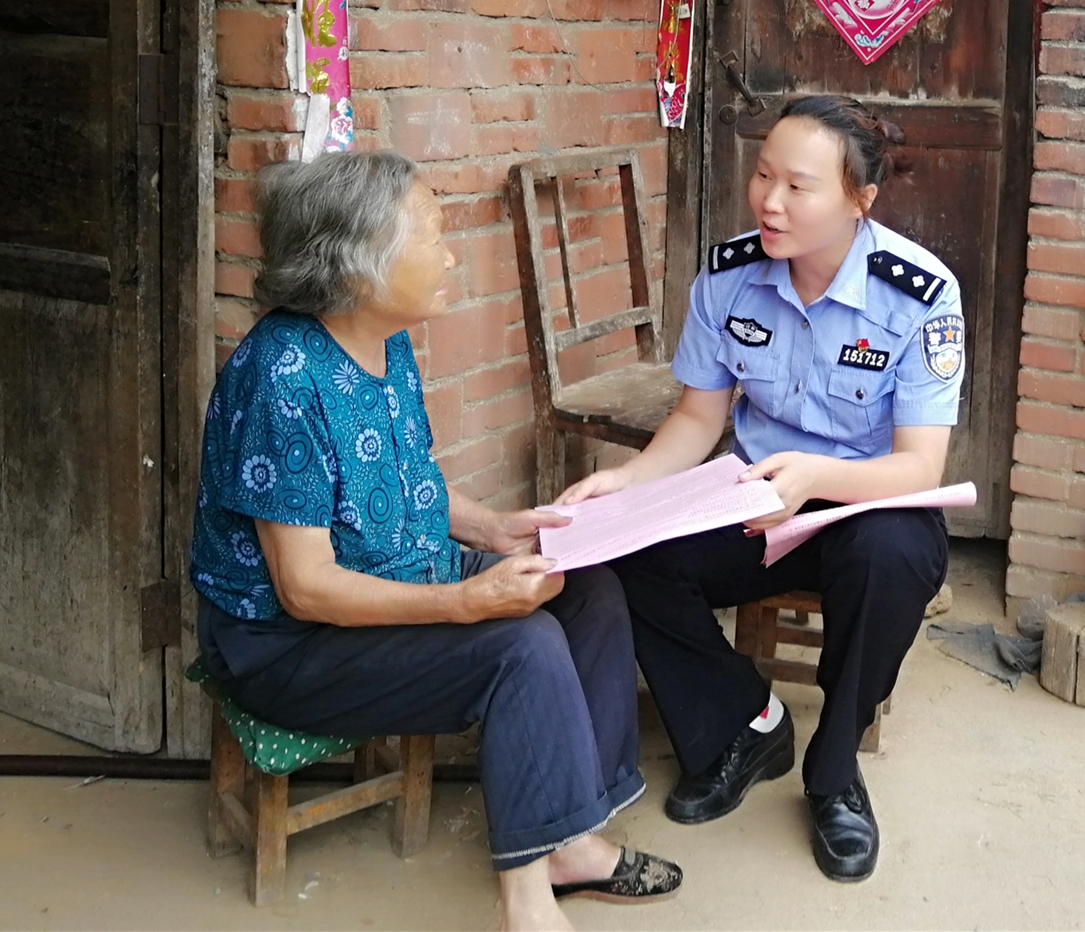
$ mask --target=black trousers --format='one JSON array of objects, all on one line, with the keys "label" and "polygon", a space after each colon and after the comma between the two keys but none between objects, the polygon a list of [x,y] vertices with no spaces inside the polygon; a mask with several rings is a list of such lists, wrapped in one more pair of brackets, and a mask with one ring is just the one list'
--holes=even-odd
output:
[{"label": "black trousers", "polygon": [[[528,617],[456,624],[343,627],[285,619],[281,624],[236,620],[202,599],[198,635],[209,668],[240,706],[257,717],[283,727],[333,735],[454,733],[481,721],[478,760],[493,862],[497,871],[518,867],[601,827],[616,812],[635,801],[645,790],[638,768],[636,671],[625,597],[615,577],[603,566],[568,572],[563,592]],[[250,665],[246,653],[262,638],[280,638],[286,630],[290,641],[277,660],[246,676],[232,673]],[[463,554],[463,578],[474,576],[502,557],[469,550]]]},{"label": "black trousers", "polygon": [[798,588],[821,593],[825,638],[816,678],[825,695],[823,711],[803,762],[803,779],[808,792],[822,796],[842,792],[856,775],[856,756],[863,731],[873,721],[877,705],[891,693],[904,658],[920,626],[926,605],[945,580],[948,546],[943,515],[936,508],[870,511],[832,524],[770,567],[763,567],[764,536],[748,538],[738,525],[661,543],[610,563],[625,587],[630,609],[637,657],[684,773],[701,773],[766,705],[769,691],[750,659],[733,651],[712,612]]}]

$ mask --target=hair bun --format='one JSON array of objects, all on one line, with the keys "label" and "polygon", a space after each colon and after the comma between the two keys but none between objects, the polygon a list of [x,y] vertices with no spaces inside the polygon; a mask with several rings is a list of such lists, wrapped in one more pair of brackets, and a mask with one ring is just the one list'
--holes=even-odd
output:
[{"label": "hair bun", "polygon": [[895,145],[904,145],[906,141],[905,135],[901,128],[896,124],[883,117],[877,117],[876,122],[877,128],[887,141]]}]

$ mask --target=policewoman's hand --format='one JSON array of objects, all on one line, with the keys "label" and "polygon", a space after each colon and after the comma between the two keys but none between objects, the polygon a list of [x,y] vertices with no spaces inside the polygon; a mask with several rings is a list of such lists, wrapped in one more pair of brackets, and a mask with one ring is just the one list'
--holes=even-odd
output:
[{"label": "policewoman's hand", "polygon": [[461,583],[465,622],[470,623],[488,619],[525,617],[561,592],[564,585],[564,573],[546,574],[556,565],[556,561],[536,555],[518,555],[509,557]]},{"label": "policewoman's hand", "polygon": [[831,458],[796,452],[785,452],[772,455],[756,463],[738,477],[740,481],[751,481],[767,477],[784,505],[784,509],[746,522],[750,529],[763,530],[775,526],[794,515],[807,500],[816,496],[816,489],[826,464],[832,462]]},{"label": "policewoman's hand", "polygon": [[620,468],[601,470],[570,486],[555,499],[555,504],[564,505],[575,504],[590,498],[597,497],[620,491],[632,485],[634,481],[627,471]]}]

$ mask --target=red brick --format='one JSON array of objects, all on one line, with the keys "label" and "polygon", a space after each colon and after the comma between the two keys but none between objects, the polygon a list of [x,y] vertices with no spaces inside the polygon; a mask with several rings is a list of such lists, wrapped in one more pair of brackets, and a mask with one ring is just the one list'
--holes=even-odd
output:
[{"label": "red brick", "polygon": [[633,81],[635,72],[634,57],[634,37],[628,28],[615,29],[582,29],[577,36],[576,44],[578,79],[591,84],[621,83]]},{"label": "red brick", "polygon": [[604,16],[604,0],[551,0],[550,8],[554,17],[559,20],[600,21]]},{"label": "red brick", "polygon": [[1019,372],[1018,387],[1020,396],[1059,405],[1069,405],[1077,407],[1085,407],[1085,379],[1055,375],[1023,369]]},{"label": "red brick", "polygon": [[1046,308],[1037,308],[1031,305],[1026,305],[1021,326],[1024,332],[1064,340],[1074,340],[1078,338],[1082,318],[1080,313]]},{"label": "red brick", "polygon": [[[1079,478],[1075,478],[1071,480],[1069,493],[1067,503],[1071,508],[1078,509],[1085,509],[1085,479]],[[1053,528],[1045,533],[1055,534],[1058,536],[1073,536],[1081,538],[1085,536],[1075,525],[1074,533],[1070,534],[1065,534]],[[1065,523],[1059,526],[1066,527]]]},{"label": "red brick", "polygon": [[522,355],[527,353],[527,343],[526,332],[521,320],[518,325],[509,326],[506,331],[505,357],[513,357]]},{"label": "red brick", "polygon": [[1011,561],[1050,571],[1072,573],[1080,575],[1085,574],[1085,547],[1078,543],[1069,541],[1020,535],[1013,535],[1008,546],[1008,553]]},{"label": "red brick", "polygon": [[629,271],[625,268],[605,270],[585,276],[575,281],[574,287],[582,320],[589,321],[632,307]]},{"label": "red brick", "polygon": [[510,31],[510,50],[532,53],[549,53],[564,52],[564,47],[561,34],[556,26],[542,25],[531,23],[524,24],[518,23],[512,25]]},{"label": "red brick", "polygon": [[1077,111],[1046,108],[1041,108],[1036,112],[1035,126],[1037,131],[1044,136],[1051,138],[1061,138],[1079,140],[1085,140],[1085,114]]},{"label": "red brick", "polygon": [[255,184],[250,178],[215,178],[215,208],[217,212],[232,213],[252,213],[255,209]]},{"label": "red brick", "polygon": [[638,154],[641,167],[644,185],[644,193],[646,197],[654,197],[665,194],[667,190],[668,159],[667,154],[667,141],[664,139],[654,143],[638,147]]},{"label": "red brick", "polygon": [[1041,38],[1045,40],[1068,41],[1085,41],[1085,9],[1079,10],[1049,10],[1043,13],[1041,19]]},{"label": "red brick", "polygon": [[463,412],[463,435],[468,438],[481,436],[490,431],[496,431],[527,420],[533,413],[532,397],[528,390],[522,393],[511,395],[499,399],[478,403]]},{"label": "red brick", "polygon": [[502,468],[500,464],[496,464],[476,472],[454,483],[454,488],[462,494],[476,501],[483,502],[500,492],[503,488],[502,473]]},{"label": "red brick", "polygon": [[452,93],[413,95],[395,95],[388,102],[391,119],[391,140],[395,148],[420,161],[460,158],[472,154],[471,108],[467,93]]},{"label": "red brick", "polygon": [[486,296],[499,293],[519,290],[519,276],[512,230],[508,228],[500,232],[474,236],[469,241],[468,248],[470,275],[470,293],[475,296]]},{"label": "red brick", "polygon": [[480,127],[476,133],[475,153],[482,157],[513,152],[536,152],[539,148],[540,138],[539,127],[532,125],[503,123]]},{"label": "red brick", "polygon": [[657,65],[655,55],[637,55],[634,62],[634,72],[633,79],[634,83],[639,83],[654,82],[656,78],[656,71]]},{"label": "red brick", "polygon": [[479,366],[499,360],[504,355],[504,339],[506,302],[492,301],[477,306],[449,312],[428,322],[429,359],[428,376],[435,379],[463,373]]},{"label": "red brick", "polygon": [[240,340],[245,336],[255,323],[257,306],[254,302],[228,298],[216,297],[215,333],[220,337],[230,340]]},{"label": "red brick", "polygon": [[351,87],[355,90],[371,90],[402,87],[424,87],[429,81],[429,57],[423,53],[361,52],[352,54],[350,58],[350,71]]},{"label": "red brick", "polygon": [[607,112],[612,114],[641,112],[656,114],[658,124],[658,107],[655,87],[629,87],[618,90],[608,90],[604,92],[605,105]]},{"label": "red brick", "polygon": [[604,14],[606,19],[615,20],[630,20],[641,21],[652,24],[653,35],[659,16],[659,5],[658,0],[606,0]]},{"label": "red brick", "polygon": [[286,53],[286,15],[282,13],[267,13],[261,8],[219,8],[216,15],[216,34],[217,80],[224,85],[270,88],[287,88],[289,84],[285,63]]},{"label": "red brick", "polygon": [[[399,11],[426,11],[456,13],[467,13],[471,8],[471,0],[395,0],[385,3],[389,8]],[[363,0],[363,5],[373,7],[382,6],[380,0]]]},{"label": "red brick", "polygon": [[427,23],[418,16],[393,16],[372,12],[357,15],[351,15],[349,19],[349,48],[355,51],[425,51],[427,47]]},{"label": "red brick", "polygon": [[253,282],[257,271],[253,267],[234,262],[224,262],[220,261],[216,263],[215,278],[215,293],[248,298],[253,298]]},{"label": "red brick", "polygon": [[1081,445],[1077,445],[1072,448],[1072,468],[1077,472],[1085,473],[1085,446]]},{"label": "red brick", "polygon": [[578,208],[585,211],[590,211],[621,205],[621,190],[617,175],[608,177],[604,176],[600,181],[578,185],[576,190],[575,203]]},{"label": "red brick", "polygon": [[1068,441],[1054,437],[1047,437],[1018,433],[1013,439],[1013,459],[1024,465],[1030,465],[1048,470],[1059,470],[1070,469],[1071,460],[1077,450],[1085,450],[1083,447],[1076,447]]},{"label": "red brick", "polygon": [[1073,537],[1085,537],[1085,512],[1067,509],[1064,505],[1049,504],[1041,501],[1018,498],[1013,502],[1010,521],[1012,528],[1018,531],[1031,532],[1047,536],[1066,538]]},{"label": "red brick", "polygon": [[1085,144],[1070,142],[1043,141],[1036,144],[1034,148],[1034,167],[1038,170],[1062,171],[1080,175],[1085,173]]},{"label": "red brick", "polygon": [[1022,365],[1035,368],[1065,372],[1073,372],[1076,367],[1076,347],[1043,342],[1026,336],[1022,341],[1020,353],[1020,361]]},{"label": "red brick", "polygon": [[387,141],[379,134],[372,132],[358,131],[356,128],[350,147],[350,151],[365,153],[370,153],[387,149],[388,147]]},{"label": "red brick", "polygon": [[1075,209],[1085,209],[1085,180],[1038,172],[1033,174],[1030,197],[1033,203],[1044,204]]},{"label": "red brick", "polygon": [[511,80],[518,85],[567,85],[571,79],[571,68],[569,58],[562,56],[524,56],[511,57],[509,63]]},{"label": "red brick", "polygon": [[521,17],[537,19],[545,18],[548,14],[546,0],[472,0],[470,7],[472,12],[482,16],[497,17]]},{"label": "red brick", "polygon": [[1016,410],[1016,424],[1020,429],[1034,433],[1078,439],[1085,439],[1085,412],[1078,411],[1065,407],[1039,404],[1023,400],[1018,402]]},{"label": "red brick", "polygon": [[441,450],[459,441],[462,435],[462,419],[463,407],[462,382],[457,380],[438,387],[426,385],[424,389],[425,404],[434,437],[434,450]]},{"label": "red brick", "polygon": [[1024,292],[1026,299],[1042,303],[1069,306],[1085,307],[1085,280],[1081,279],[1057,277],[1048,275],[1030,274],[1026,277]]},{"label": "red brick", "polygon": [[509,84],[509,61],[506,51],[509,45],[509,30],[503,25],[494,25],[478,22],[440,22],[432,28],[429,44],[430,63],[429,86],[442,88],[451,87],[475,88],[497,87]]},{"label": "red brick", "polygon": [[352,94],[352,105],[355,130],[375,130],[381,127],[381,111],[384,95],[376,94],[357,94]]},{"label": "red brick", "polygon": [[499,90],[476,90],[470,94],[473,121],[480,124],[506,121],[519,122],[531,120],[535,114],[535,104],[533,96],[504,89]]},{"label": "red brick", "polygon": [[545,145],[557,149],[576,146],[598,146],[604,143],[606,120],[605,97],[600,91],[588,90],[545,95],[540,101],[540,109],[542,113],[543,131],[542,137]]},{"label": "red brick", "polygon": [[505,219],[504,205],[498,196],[481,196],[469,200],[447,201],[442,202],[443,227],[446,232],[476,228],[500,221]]},{"label": "red brick", "polygon": [[229,168],[240,171],[256,171],[268,164],[299,158],[301,150],[301,136],[278,136],[256,135],[233,133],[227,142],[227,158],[226,163]]},{"label": "red brick", "polygon": [[576,275],[598,268],[603,264],[603,242],[597,239],[590,242],[581,244],[571,244],[569,251],[569,267],[571,272]]},{"label": "red brick", "polygon": [[464,393],[465,401],[470,402],[492,398],[512,389],[521,388],[530,385],[530,371],[527,359],[521,357],[492,368],[484,369],[470,374],[464,378]]},{"label": "red brick", "polygon": [[1085,217],[1081,213],[1047,208],[1034,207],[1029,211],[1028,230],[1030,235],[1067,240],[1085,240]]},{"label": "red brick", "polygon": [[1039,60],[1040,70],[1043,74],[1050,74],[1085,75],[1085,48],[1061,47],[1045,45],[1041,48]]},{"label": "red brick", "polygon": [[1069,481],[1066,476],[1026,466],[1016,465],[1011,468],[1010,481],[1010,489],[1018,494],[1055,501],[1064,501],[1069,492]]},{"label": "red brick", "polygon": [[227,121],[231,127],[243,129],[294,132],[303,130],[307,105],[305,98],[295,95],[277,94],[273,95],[238,92],[229,92],[227,102]]},{"label": "red brick", "polygon": [[502,438],[490,436],[471,441],[451,451],[445,453],[438,458],[438,463],[447,482],[453,483],[480,470],[501,462],[502,454]]},{"label": "red brick", "polygon": [[657,113],[645,113],[643,114],[631,114],[613,118],[607,121],[605,139],[605,145],[622,145],[652,141],[657,139],[664,138],[667,131],[661,127]]},{"label": "red brick", "polygon": [[262,254],[257,227],[254,222],[241,220],[232,220],[217,216],[215,224],[215,248],[216,252],[253,258],[260,258]]},{"label": "red brick", "polygon": [[216,374],[221,371],[238,345],[238,341],[226,341],[217,336],[215,337],[215,362]]},{"label": "red brick", "polygon": [[1028,268],[1034,270],[1079,275],[1085,273],[1085,242],[1072,244],[1030,243],[1028,250]]}]

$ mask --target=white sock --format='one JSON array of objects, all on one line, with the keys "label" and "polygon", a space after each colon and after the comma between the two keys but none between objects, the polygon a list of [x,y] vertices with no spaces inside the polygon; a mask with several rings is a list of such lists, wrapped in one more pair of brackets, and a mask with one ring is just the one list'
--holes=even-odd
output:
[{"label": "white sock", "polygon": [[750,723],[750,727],[757,731],[764,733],[770,732],[776,728],[783,718],[784,708],[783,704],[771,691],[768,704],[762,712]]}]

